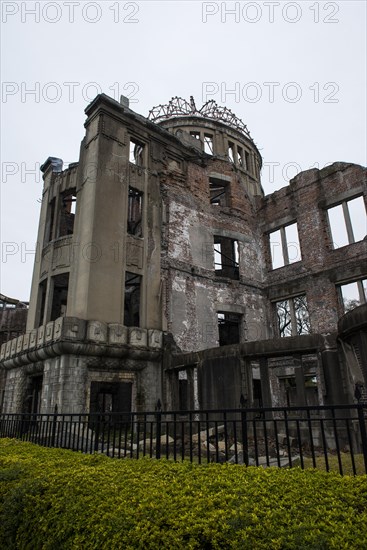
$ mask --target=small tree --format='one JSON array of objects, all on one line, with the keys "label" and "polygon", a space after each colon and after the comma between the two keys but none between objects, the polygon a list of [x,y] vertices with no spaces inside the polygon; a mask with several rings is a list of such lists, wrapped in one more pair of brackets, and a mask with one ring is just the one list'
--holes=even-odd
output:
[{"label": "small tree", "polygon": [[344,299],[344,312],[346,313],[352,310],[360,305],[360,301],[357,299]]}]

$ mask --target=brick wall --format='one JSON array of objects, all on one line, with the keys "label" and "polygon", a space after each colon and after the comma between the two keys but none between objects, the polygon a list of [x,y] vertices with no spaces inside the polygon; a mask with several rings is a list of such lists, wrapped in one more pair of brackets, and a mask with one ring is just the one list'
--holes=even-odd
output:
[{"label": "brick wall", "polygon": [[[336,331],[338,318],[343,314],[342,304],[338,298],[336,283],[361,276],[366,273],[366,241],[361,241],[334,250],[327,215],[327,208],[338,201],[362,192],[366,204],[366,170],[360,166],[343,163],[336,163],[322,170],[313,169],[300,174],[290,181],[290,185],[258,201],[259,206],[258,211],[261,220],[263,233],[262,237],[266,264],[268,296],[272,300],[280,299],[288,295],[306,292],[312,323],[312,331],[324,333]],[[291,221],[297,221],[302,260],[298,262],[272,270],[268,232],[276,229],[280,226]]]}]

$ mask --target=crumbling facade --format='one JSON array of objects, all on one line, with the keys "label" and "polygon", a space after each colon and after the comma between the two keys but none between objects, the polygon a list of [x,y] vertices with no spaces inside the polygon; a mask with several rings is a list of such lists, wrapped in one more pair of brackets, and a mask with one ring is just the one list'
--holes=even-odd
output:
[{"label": "crumbling facade", "polygon": [[[132,111],[123,97],[121,104],[102,94],[87,107],[86,133],[81,145],[79,161],[63,171],[61,159],[50,157],[42,167],[44,183],[38,238],[40,255],[35,262],[26,333],[1,346],[1,361],[5,374],[3,412],[52,412],[56,404],[64,412],[150,410],[160,398],[166,408],[238,407],[241,396],[250,405],[317,404],[354,401],[357,386],[362,400],[367,385],[366,360],[366,331],[367,257],[365,236],[353,222],[353,212],[366,208],[366,170],[358,165],[338,162],[322,170],[314,169],[298,174],[288,186],[266,197],[260,184],[261,156],[245,125],[234,114],[210,101],[199,110],[194,103],[175,98],[167,105],[153,108],[147,119]],[[336,244],[332,221],[337,209],[342,209],[347,243]],[[360,312],[357,325],[352,321],[347,331],[340,321],[351,304]],[[359,291],[357,298],[348,302],[346,289]]]}]

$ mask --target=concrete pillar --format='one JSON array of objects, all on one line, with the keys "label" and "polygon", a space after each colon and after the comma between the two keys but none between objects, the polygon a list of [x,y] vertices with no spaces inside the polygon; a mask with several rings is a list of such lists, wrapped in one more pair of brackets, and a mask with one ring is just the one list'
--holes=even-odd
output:
[{"label": "concrete pillar", "polygon": [[263,406],[266,407],[271,407],[272,405],[270,385],[268,366],[268,361],[267,357],[261,357],[259,361],[260,365],[260,372],[261,386]]},{"label": "concrete pillar", "polygon": [[342,367],[339,362],[338,353],[338,349],[326,349],[321,352],[322,361],[326,390],[325,404],[332,404],[336,403],[341,404],[347,404],[348,400],[342,374]]},{"label": "concrete pillar", "polygon": [[302,360],[302,356],[298,354],[293,356],[293,360],[295,368],[296,394],[297,392],[297,403],[301,406],[307,406],[307,398],[306,394],[304,374]]}]

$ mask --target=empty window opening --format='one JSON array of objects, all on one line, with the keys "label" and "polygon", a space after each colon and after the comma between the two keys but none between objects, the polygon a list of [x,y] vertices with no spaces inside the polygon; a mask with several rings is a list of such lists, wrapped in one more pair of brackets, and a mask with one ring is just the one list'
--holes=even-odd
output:
[{"label": "empty window opening", "polygon": [[61,203],[59,224],[59,228],[58,235],[59,237],[73,234],[74,230],[74,225],[76,206],[76,196],[75,191],[73,192],[62,195],[61,199]]},{"label": "empty window opening", "polygon": [[68,197],[68,201],[69,200],[71,204],[70,205],[70,213],[74,215],[75,215],[76,211],[76,196],[74,195],[70,196],[72,197]]},{"label": "empty window opening", "polygon": [[179,411],[186,411],[189,409],[188,380],[187,372],[186,370],[184,371],[179,371],[178,376],[178,383],[179,403]]},{"label": "empty window opening", "polygon": [[47,279],[43,281],[42,281],[39,286],[39,294],[38,298],[39,302],[38,326],[40,326],[43,324],[45,309],[46,296],[47,286]]},{"label": "empty window opening", "polygon": [[235,344],[240,343],[240,330],[242,315],[234,313],[218,312],[217,314],[218,320],[219,342],[220,346]]},{"label": "empty window opening", "polygon": [[214,154],[213,147],[213,136],[209,134],[204,134],[204,151],[208,154],[212,155]]},{"label": "empty window opening", "polygon": [[228,143],[228,156],[229,160],[233,163],[235,163],[235,147],[233,143],[229,142]]},{"label": "empty window opening", "polygon": [[237,146],[237,162],[238,166],[243,167],[244,162],[243,161],[243,151],[241,147]]},{"label": "empty window opening", "polygon": [[58,318],[66,315],[67,303],[69,280],[69,273],[58,275],[52,278],[53,284],[53,294],[50,321],[54,321]]},{"label": "empty window opening", "polygon": [[209,182],[210,202],[211,204],[223,207],[225,206],[229,206],[229,187],[228,182],[219,179],[213,178],[209,178]]},{"label": "empty window opening", "polygon": [[297,223],[294,223],[289,225],[281,227],[281,228],[269,234],[269,240],[271,253],[272,269],[274,269],[288,265],[301,260],[301,251],[298,234]]},{"label": "empty window opening", "polygon": [[191,131],[190,134],[192,137],[198,140],[200,140],[200,132],[195,131]]},{"label": "empty window opening", "polygon": [[280,391],[282,398],[283,403],[288,407],[297,406],[298,402],[297,397],[297,390],[295,376],[280,378],[279,379]]},{"label": "empty window opening", "polygon": [[140,305],[141,285],[141,281],[142,277],[130,272],[126,272],[125,279],[125,288],[124,311],[124,326],[131,326],[140,327]]},{"label": "empty window opening", "polygon": [[334,249],[363,240],[366,235],[366,212],[363,197],[361,196],[341,203],[327,210],[329,223]]},{"label": "empty window opening", "polygon": [[239,278],[239,250],[238,241],[226,237],[214,236],[214,260],[215,274],[218,276],[227,277],[238,280]]},{"label": "empty window opening", "polygon": [[307,405],[310,406],[319,406],[318,389],[318,383],[316,374],[312,374],[314,375],[308,375],[304,377],[304,382],[305,386],[306,396]]},{"label": "empty window opening", "polygon": [[41,397],[43,381],[43,375],[38,375],[36,376],[32,376],[28,378],[28,381],[24,403],[24,412],[31,414],[39,414],[41,407]]},{"label": "empty window opening", "polygon": [[252,364],[251,366],[252,374],[252,382],[253,402],[253,406],[256,407],[261,407],[263,406],[262,395],[261,380],[260,373],[260,368],[257,363],[256,365]]},{"label": "empty window opening", "polygon": [[[290,407],[299,405],[298,391],[302,392],[302,388],[297,388],[297,384],[296,377],[294,376],[283,377],[279,377],[279,381],[281,400],[284,405]],[[303,377],[304,383],[304,389],[306,400],[308,406],[319,406],[317,376],[313,374],[314,375],[308,375]]]},{"label": "empty window opening", "polygon": [[281,337],[294,336],[306,334],[310,334],[311,330],[308,307],[307,300],[305,295],[295,297],[280,301],[275,304],[278,324],[279,333]]},{"label": "empty window opening", "polygon": [[350,283],[344,284],[339,286],[344,311],[345,313],[353,309],[358,306],[367,302],[367,279],[361,279],[363,280],[354,281]]},{"label": "empty window opening", "polygon": [[247,171],[251,171],[250,156],[249,152],[245,150],[244,155],[244,160],[245,168]]},{"label": "empty window opening", "polygon": [[143,166],[143,158],[144,144],[132,139],[130,139],[129,159],[130,163],[134,164],[137,166]]},{"label": "empty window opening", "polygon": [[128,199],[128,209],[127,228],[127,232],[132,235],[140,237],[142,236],[142,217],[143,197],[143,193],[129,186]]}]

